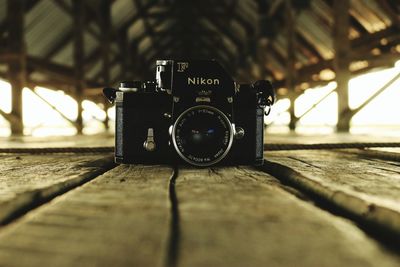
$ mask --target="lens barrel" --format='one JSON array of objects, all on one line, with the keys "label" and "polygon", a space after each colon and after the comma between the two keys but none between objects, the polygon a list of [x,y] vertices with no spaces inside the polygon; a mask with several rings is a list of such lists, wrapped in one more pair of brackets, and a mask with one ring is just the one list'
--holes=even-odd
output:
[{"label": "lens barrel", "polygon": [[172,138],[174,146],[177,152],[182,159],[191,164],[197,166],[210,166],[222,160],[228,153],[232,145],[234,134],[233,126],[226,115],[218,109],[211,106],[203,105],[199,105],[188,109],[179,116],[173,126],[172,133]]}]

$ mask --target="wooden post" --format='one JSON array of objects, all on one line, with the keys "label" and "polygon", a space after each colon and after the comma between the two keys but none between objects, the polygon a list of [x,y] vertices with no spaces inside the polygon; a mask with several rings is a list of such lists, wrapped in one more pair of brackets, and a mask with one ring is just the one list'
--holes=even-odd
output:
[{"label": "wooden post", "polygon": [[295,11],[292,5],[291,0],[286,0],[285,5],[286,28],[287,50],[286,78],[286,86],[288,90],[291,103],[289,110],[290,114],[289,130],[294,131],[296,126],[295,107],[294,107],[296,96],[295,88],[296,82],[296,75],[295,62],[296,64],[295,45],[296,41],[295,36]]},{"label": "wooden post", "polygon": [[12,0],[8,0],[7,3],[8,36],[8,44],[10,55],[8,62],[8,78],[12,88],[12,117],[15,119],[10,123],[11,127],[11,131],[13,135],[23,135],[23,120],[22,116],[23,112],[22,91],[26,83],[26,49],[24,41],[24,15],[25,1],[23,0],[18,1]]},{"label": "wooden post", "polygon": [[350,127],[350,116],[339,116],[349,109],[348,102],[348,84],[350,77],[349,62],[350,64],[350,41],[348,36],[349,34],[349,0],[335,0],[333,6],[334,27],[333,32],[333,44],[335,52],[334,67],[336,73],[336,77],[338,97],[338,116],[337,131],[342,132],[348,132]]},{"label": "wooden post", "polygon": [[83,110],[82,106],[83,96],[83,91],[85,87],[84,72],[84,42],[83,38],[84,28],[84,1],[78,0],[73,0],[74,27],[74,51],[73,55],[74,63],[75,89],[75,97],[78,104],[78,114],[76,122],[77,122],[77,133],[82,135],[83,125],[82,114]]},{"label": "wooden post", "polygon": [[[100,27],[102,30],[101,46],[102,54],[102,64],[103,64],[102,68],[103,84],[105,87],[110,86],[110,41],[111,19],[111,0],[102,0],[100,7]],[[106,112],[106,116],[104,122],[103,122],[106,130],[109,129],[109,118],[107,112],[110,105],[108,101],[105,98],[103,102],[104,106],[104,111]]]},{"label": "wooden post", "polygon": [[123,29],[119,31],[118,35],[119,53],[121,68],[121,79],[123,80],[127,80],[132,79],[132,71],[130,68],[130,51],[128,47],[129,46],[128,41],[127,30]]}]

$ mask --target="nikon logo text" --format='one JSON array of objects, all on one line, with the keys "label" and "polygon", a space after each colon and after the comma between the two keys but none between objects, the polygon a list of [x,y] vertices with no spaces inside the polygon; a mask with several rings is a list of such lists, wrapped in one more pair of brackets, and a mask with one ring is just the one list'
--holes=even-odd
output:
[{"label": "nikon logo text", "polygon": [[198,77],[191,77],[193,78],[188,77],[188,85],[218,85],[220,84],[220,80],[218,79],[209,79]]}]

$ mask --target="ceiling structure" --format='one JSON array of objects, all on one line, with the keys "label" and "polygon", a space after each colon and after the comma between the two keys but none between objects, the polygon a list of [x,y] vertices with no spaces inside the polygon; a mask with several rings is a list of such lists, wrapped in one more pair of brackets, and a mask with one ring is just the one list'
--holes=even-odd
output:
[{"label": "ceiling structure", "polygon": [[[149,79],[153,78],[155,60],[159,58],[213,58],[218,60],[235,76],[240,80],[247,81],[256,78],[271,78],[279,88],[284,86],[287,56],[285,0],[270,1],[266,0],[195,0],[191,1],[179,0],[150,1],[138,0],[109,0],[111,21],[109,59],[110,83],[114,84],[120,80],[131,79]],[[66,90],[73,86],[74,12],[71,0],[26,0],[25,11],[24,34],[28,58],[29,81],[33,84],[41,84]],[[393,57],[399,57],[400,47],[400,2],[395,0],[352,0],[350,4],[350,35],[353,58],[350,68],[355,73],[365,71],[372,68],[393,64]],[[332,12],[333,0],[311,0],[307,1],[290,1],[295,12],[295,32],[296,38],[295,53],[298,84],[305,83],[302,87],[324,80],[330,80],[335,76],[326,69],[332,69],[332,60],[334,56],[332,33],[334,20]],[[103,20],[100,0],[85,0],[84,5],[84,75],[88,87],[100,87],[104,85],[102,67],[102,30]],[[0,0],[0,30],[2,38],[7,38],[6,0]],[[5,77],[5,65],[0,64],[0,73]]]}]

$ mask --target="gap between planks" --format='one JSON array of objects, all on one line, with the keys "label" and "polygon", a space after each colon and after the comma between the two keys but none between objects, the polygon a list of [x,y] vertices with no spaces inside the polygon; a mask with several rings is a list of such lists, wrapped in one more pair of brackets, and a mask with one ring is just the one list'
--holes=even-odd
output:
[{"label": "gap between planks", "polygon": [[170,178],[173,174],[173,169],[163,166],[120,165],[89,182],[55,199],[47,205],[33,211],[14,223],[7,226],[0,234],[0,266],[165,266],[167,259],[168,236],[170,223],[170,208],[168,191]]},{"label": "gap between planks", "polygon": [[334,266],[398,266],[399,256],[386,251],[375,241],[369,238],[356,226],[352,222],[325,212],[312,204],[298,199],[283,188],[278,180],[264,173],[245,166],[238,168],[225,168],[197,169],[186,167],[181,168],[176,184],[176,189],[179,205],[181,237],[178,266]]},{"label": "gap between planks", "polygon": [[377,243],[366,236],[351,222],[327,213],[306,202],[300,200],[284,190],[279,182],[267,174],[247,167],[199,169],[182,167],[179,174],[164,166],[132,166],[122,165],[107,172],[86,184],[59,197],[47,205],[33,211],[8,227],[0,235],[0,266],[61,266],[82,265],[99,266],[124,266],[128,265],[143,266],[259,266],[396,266],[400,258],[386,251]]},{"label": "gap between planks", "polygon": [[398,184],[400,177],[400,171],[398,163],[398,155],[386,152],[354,150],[338,150],[336,151],[301,151],[279,152],[267,152],[265,157],[269,160],[260,169],[275,176],[283,182],[305,193],[319,205],[335,214],[347,217],[355,221],[366,231],[395,250],[400,246],[400,213],[399,204],[400,188]]},{"label": "gap between planks", "polygon": [[2,162],[0,169],[0,225],[4,225],[8,224],[34,209],[71,190],[93,179],[107,171],[115,167],[112,155],[108,154],[93,155],[77,154],[73,155],[69,154],[49,155],[0,155]]}]

